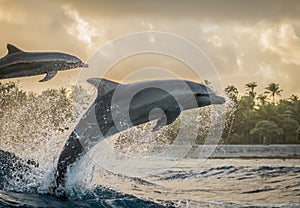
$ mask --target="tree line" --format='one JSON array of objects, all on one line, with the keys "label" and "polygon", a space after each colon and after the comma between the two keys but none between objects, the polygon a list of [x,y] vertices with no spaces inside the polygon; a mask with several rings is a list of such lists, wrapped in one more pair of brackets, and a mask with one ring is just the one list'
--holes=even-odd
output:
[{"label": "tree line", "polygon": [[35,143],[47,142],[53,134],[58,134],[68,129],[68,126],[72,119],[72,106],[71,91],[65,88],[55,89],[48,89],[39,94],[32,92],[27,92],[19,88],[16,83],[12,82],[0,83],[0,138],[1,148],[9,149],[10,148],[18,147],[22,150],[22,145],[26,145],[28,147],[30,143],[32,148],[38,147]]},{"label": "tree line", "polygon": [[225,91],[232,102],[235,110],[227,114],[227,124],[223,134],[223,142],[226,144],[300,144],[300,101],[298,95],[292,95],[287,99],[281,99],[277,102],[275,102],[276,98],[280,96],[283,90],[280,87],[278,83],[271,83],[266,86],[264,93],[258,94],[254,89],[259,85],[255,82],[252,82],[245,84],[246,95],[240,95],[237,88],[232,85],[226,86]]},{"label": "tree line", "polygon": [[[297,95],[292,95],[287,99],[280,99],[277,103],[275,101],[282,91],[277,83],[271,83],[265,88],[265,92],[261,94],[257,94],[255,90],[258,85],[256,82],[251,82],[244,85],[247,91],[245,95],[241,95],[236,87],[231,84],[224,89],[232,103],[232,109],[226,113],[226,125],[222,136],[221,143],[226,144],[300,144],[300,101]],[[74,95],[74,88],[47,89],[40,94],[25,91],[20,88],[12,81],[7,83],[0,83],[0,137],[2,145],[8,142],[10,146],[15,143],[20,144],[19,140],[32,141],[32,137],[42,138],[47,136],[50,132],[62,132],[69,128],[70,123],[74,122],[75,117],[72,103]],[[195,144],[203,144],[209,129],[207,122],[209,119],[209,111],[205,108],[199,108],[202,118],[197,120],[201,125]],[[179,130],[181,121],[180,118],[164,130],[163,134],[171,143],[176,136]],[[75,91],[83,97],[89,96],[82,89],[81,92]],[[193,112],[186,112],[189,116],[192,120]],[[83,107],[86,103],[80,103],[79,107],[86,108],[87,106]]]}]

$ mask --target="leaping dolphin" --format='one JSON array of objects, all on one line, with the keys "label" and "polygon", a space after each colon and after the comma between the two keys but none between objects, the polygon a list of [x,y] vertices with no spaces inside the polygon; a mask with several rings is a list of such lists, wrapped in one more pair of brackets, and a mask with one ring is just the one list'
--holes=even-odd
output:
[{"label": "leaping dolphin", "polygon": [[48,81],[54,77],[58,73],[56,72],[66,70],[83,67],[84,68],[88,67],[88,65],[84,63],[78,58],[74,56],[65,53],[57,52],[25,52],[17,47],[7,43],[8,54],[0,59],[0,79],[14,78],[21,77],[34,76],[43,74],[47,75],[41,80],[38,82],[43,82]]},{"label": "leaping dolphin", "polygon": [[[98,94],[95,100],[81,119],[76,127],[69,137],[59,157],[55,177],[53,193],[61,198],[65,197],[64,189],[67,171],[72,164],[79,160],[84,154],[102,139],[137,125],[142,124],[157,119],[157,123],[153,130],[156,130],[175,121],[182,111],[193,108],[197,108],[213,104],[221,104],[225,103],[225,99],[216,95],[210,88],[204,85],[189,81],[181,80],[158,80],[141,82],[129,84],[122,84],[105,79],[94,78],[86,80],[97,88]],[[156,112],[155,109],[161,109]]]}]

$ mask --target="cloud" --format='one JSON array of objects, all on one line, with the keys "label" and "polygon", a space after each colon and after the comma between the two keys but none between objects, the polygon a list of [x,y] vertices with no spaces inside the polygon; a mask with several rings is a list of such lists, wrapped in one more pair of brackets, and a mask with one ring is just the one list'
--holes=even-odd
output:
[{"label": "cloud", "polygon": [[66,15],[69,17],[73,20],[73,23],[69,25],[66,26],[68,33],[78,38],[78,39],[86,44],[87,44],[88,49],[91,49],[92,45],[92,38],[98,35],[100,35],[95,31],[97,30],[93,27],[79,15],[77,11],[73,9],[69,6],[66,5],[62,7]]},{"label": "cloud", "polygon": [[[295,70],[299,69],[297,57],[300,57],[298,43],[299,39],[293,25],[288,22],[273,23],[262,21],[255,24],[247,25],[249,24],[231,23],[220,23],[215,26],[213,25],[217,23],[210,24],[209,29],[198,31],[189,31],[202,37],[197,39],[197,45],[201,46],[212,60],[220,74],[225,84],[234,84],[243,92],[245,83],[255,81],[259,83],[258,91],[263,92],[265,86],[270,82],[277,82],[284,89],[283,96],[288,96],[292,93],[300,93],[300,88],[296,84],[295,74],[300,74]],[[266,37],[267,45],[264,45],[262,41],[262,34],[265,34],[265,31],[270,31]],[[218,36],[223,44],[218,44]]]},{"label": "cloud", "polygon": [[211,42],[215,47],[220,48],[221,48],[223,44],[222,45],[222,40],[219,36],[215,35],[212,36],[212,37],[208,39],[208,42]]},{"label": "cloud", "polygon": [[146,22],[144,19],[141,19],[141,25],[144,26],[145,26],[146,30],[153,30],[153,26],[150,22]]},{"label": "cloud", "polygon": [[292,25],[287,23],[282,24],[278,25],[275,26],[262,31],[260,34],[260,42],[263,48],[263,50],[268,50],[279,55],[281,59],[284,63],[300,65],[300,39],[296,34],[294,29]]},{"label": "cloud", "polygon": [[33,0],[23,1],[19,0],[16,1],[2,0],[0,4],[0,16],[1,42],[0,53],[5,55],[6,51],[5,44],[11,43],[25,50],[42,51],[48,50],[57,51],[64,51],[78,56],[84,59],[88,55],[86,51],[88,44],[82,41],[79,41],[77,37],[70,34],[67,28],[70,28],[76,21],[66,14],[65,14],[61,4],[50,1],[43,1]]},{"label": "cloud", "polygon": [[274,69],[269,65],[263,62],[263,63],[259,65],[259,71],[254,75],[261,75],[264,79],[265,80],[270,81],[278,79],[277,74],[276,74]]},{"label": "cloud", "polygon": [[[177,0],[128,0],[125,5],[121,0],[103,1],[60,0],[46,1],[33,0],[21,1],[0,0],[0,13],[1,43],[0,52],[5,55],[6,49],[2,47],[7,43],[13,43],[26,50],[39,51],[49,50],[54,51],[62,51],[74,54],[85,60],[92,56],[94,51],[110,41],[130,33],[151,30],[174,33],[191,41],[201,48],[210,58],[218,70],[225,85],[234,84],[242,91],[246,82],[257,81],[262,90],[269,81],[280,83],[284,90],[283,95],[288,96],[292,93],[300,93],[298,81],[300,60],[299,48],[300,26],[300,1],[288,0],[241,1],[237,0],[216,1],[192,0],[185,1]],[[123,74],[131,69],[120,66]],[[174,71],[179,71],[180,65],[173,64]]]},{"label": "cloud", "polygon": [[244,63],[243,59],[244,53],[245,52],[242,52],[237,56],[236,63],[238,67],[238,69],[243,70],[245,69],[243,69]]},{"label": "cloud", "polygon": [[12,13],[0,7],[0,20],[1,22],[5,22],[15,24],[20,24],[24,22],[24,18],[19,16],[16,16]]},{"label": "cloud", "polygon": [[[78,11],[84,15],[89,17],[93,16],[112,17],[118,17],[123,18],[126,16],[137,16],[146,18],[159,16],[161,18],[174,20],[185,18],[188,16],[199,20],[200,21],[215,21],[220,22],[235,21],[251,23],[263,20],[278,22],[278,19],[292,19],[297,21],[300,15],[299,9],[300,7],[300,2],[297,0],[254,0],[250,1],[230,0],[223,1],[209,0],[189,0],[185,1],[179,0],[153,0],[149,1],[145,0],[127,0],[125,5],[122,0],[112,0],[108,1],[104,0],[93,1],[71,0],[64,0]],[[56,2],[61,2],[60,0]]]}]

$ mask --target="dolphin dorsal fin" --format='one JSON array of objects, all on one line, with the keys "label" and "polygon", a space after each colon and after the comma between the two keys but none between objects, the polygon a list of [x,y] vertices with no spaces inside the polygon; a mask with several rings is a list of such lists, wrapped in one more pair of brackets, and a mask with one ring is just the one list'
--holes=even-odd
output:
[{"label": "dolphin dorsal fin", "polygon": [[91,78],[87,80],[87,81],[98,89],[98,94],[100,95],[104,95],[113,90],[119,85],[120,85],[120,83],[105,79],[97,78]]},{"label": "dolphin dorsal fin", "polygon": [[8,55],[10,55],[16,53],[24,52],[24,51],[11,44],[7,44]]}]

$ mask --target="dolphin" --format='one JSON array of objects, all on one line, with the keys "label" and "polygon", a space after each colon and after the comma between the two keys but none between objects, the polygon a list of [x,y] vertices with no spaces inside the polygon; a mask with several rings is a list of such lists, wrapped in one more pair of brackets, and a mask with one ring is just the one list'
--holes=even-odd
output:
[{"label": "dolphin", "polygon": [[57,73],[59,71],[67,70],[80,67],[85,68],[89,66],[84,63],[78,58],[74,56],[65,53],[57,52],[26,52],[8,43],[7,46],[8,54],[0,59],[0,79],[14,78],[21,77],[34,76],[43,74],[47,75],[41,80],[38,82],[43,82],[48,81],[54,77]]},{"label": "dolphin", "polygon": [[86,81],[95,86],[98,93],[96,98],[79,122],[69,137],[58,159],[54,183],[50,192],[64,199],[65,195],[64,189],[67,170],[97,143],[103,139],[137,125],[145,123],[153,120],[157,120],[156,126],[152,129],[155,131],[166,125],[168,125],[175,121],[182,111],[194,108],[197,108],[213,104],[221,104],[225,103],[225,98],[216,95],[208,86],[193,82],[184,80],[156,80],[140,82],[128,84],[121,84],[110,80],[97,78],[91,78]]}]

